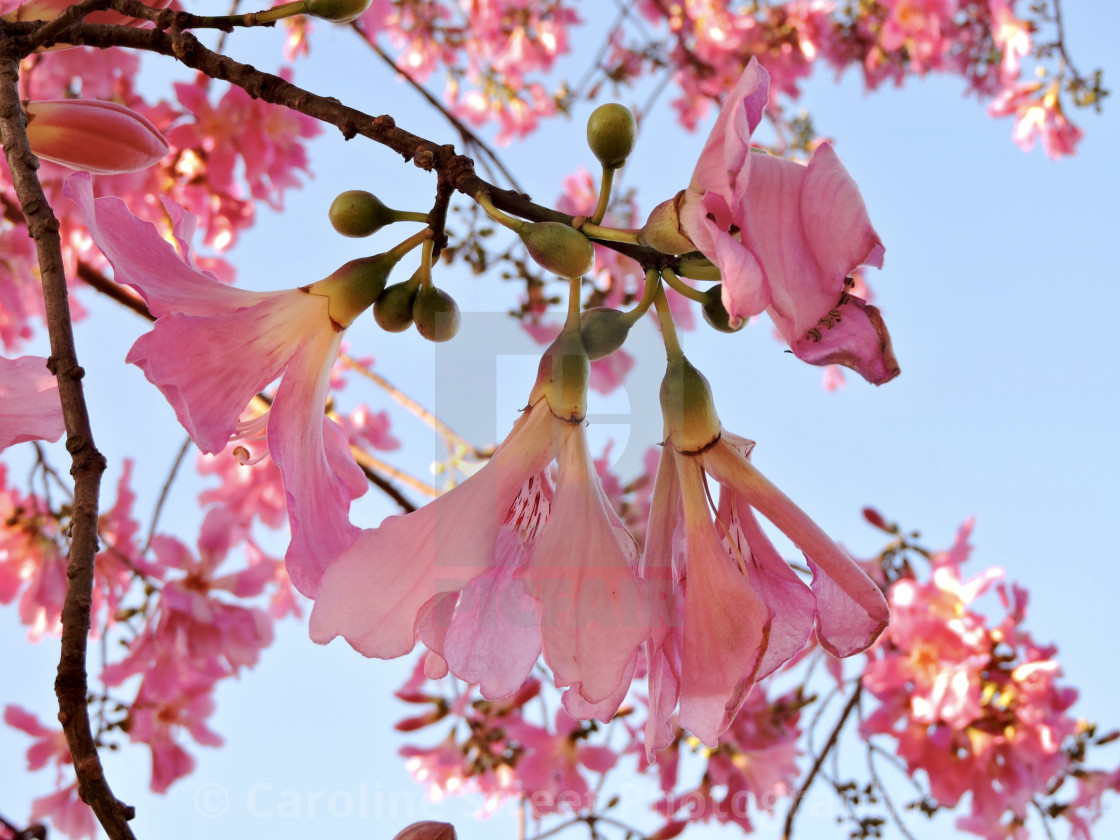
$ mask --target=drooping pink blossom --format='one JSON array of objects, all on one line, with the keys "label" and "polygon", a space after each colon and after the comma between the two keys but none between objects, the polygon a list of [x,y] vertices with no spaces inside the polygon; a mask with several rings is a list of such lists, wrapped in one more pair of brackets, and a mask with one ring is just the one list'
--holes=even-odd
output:
[{"label": "drooping pink blossom", "polygon": [[[605,499],[588,450],[582,417],[557,416],[547,389],[537,386],[530,404],[482,470],[417,512],[385,520],[377,529],[363,531],[352,547],[327,570],[309,622],[313,640],[324,643],[340,635],[365,656],[384,658],[402,656],[420,639],[438,658],[428,665],[479,684],[487,698],[508,695],[522,685],[541,652],[551,668],[557,685],[569,688],[587,704],[621,703],[620,686],[628,685],[639,646],[650,632],[643,585],[636,573],[637,554],[633,541]],[[555,483],[547,471],[552,460],[559,462]]]},{"label": "drooping pink blossom", "polygon": [[[368,489],[364,476],[352,459],[344,430],[323,415],[331,368],[341,344],[343,327],[332,314],[332,298],[309,287],[276,292],[252,292],[226,286],[192,264],[189,246],[195,219],[168,201],[179,253],[153,227],[134,216],[118,198],[94,198],[89,176],[75,176],[68,182],[66,194],[78,204],[94,240],[113,265],[117,281],[136,287],[157,319],[153,331],[138,339],[127,357],[162,391],[203,453],[219,453],[234,435],[265,435],[269,453],[282,472],[292,536],[286,559],[293,584],[305,594],[315,593],[323,569],[350,544],[357,533],[348,516],[350,502]],[[239,421],[253,397],[280,376],[281,381],[269,412],[243,424]]]},{"label": "drooping pink blossom", "polygon": [[[797,655],[815,629],[817,641],[834,656],[845,657],[868,648],[886,627],[889,612],[882,592],[812,520],[749,462],[754,443],[722,430],[711,403],[705,379],[683,359],[671,363],[661,395],[668,433],[659,464],[642,562],[642,576],[659,583],[664,605],[663,623],[649,643],[649,719],[645,740],[649,752],[667,745],[671,739],[670,717],[679,703],[679,724],[711,747],[726,730],[754,684]],[[813,577],[809,586],[782,559],[757,522],[755,510],[773,523],[804,552]],[[713,511],[706,485],[709,476],[720,484],[718,507]],[[691,395],[692,403],[681,405],[680,393]]]},{"label": "drooping pink blossom", "polygon": [[0,356],[0,451],[14,444],[35,440],[57,441],[65,429],[56,379],[47,368],[47,359],[29,356],[11,359]]},{"label": "drooping pink blossom", "polygon": [[37,156],[71,168],[99,174],[112,174],[132,172],[152,166],[168,153],[169,147],[166,140],[150,121],[132,109],[107,100],[87,99],[61,99],[30,102],[23,106],[28,119],[26,129],[29,144]]},{"label": "drooping pink blossom", "polygon": [[767,104],[769,76],[756,60],[752,60],[723,106],[694,171],[690,185],[679,201],[680,230],[721,270],[723,303],[733,318],[744,319],[766,310],[795,355],[812,364],[839,364],[850,367],[875,384],[887,382],[900,372],[879,309],[851,294],[849,276],[860,264],[882,266],[883,246],[871,225],[857,186],[827,143],[817,147],[808,165],[751,152],[751,137]]}]

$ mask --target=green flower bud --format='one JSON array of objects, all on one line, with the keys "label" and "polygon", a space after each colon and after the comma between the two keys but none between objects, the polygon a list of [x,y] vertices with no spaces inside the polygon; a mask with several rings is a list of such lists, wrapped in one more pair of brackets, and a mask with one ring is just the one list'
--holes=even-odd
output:
[{"label": "green flower bud", "polygon": [[303,0],[306,13],[322,19],[337,23],[348,23],[358,18],[370,7],[372,0]]},{"label": "green flower bud", "polygon": [[306,287],[307,292],[328,297],[330,318],[342,328],[347,327],[364,311],[374,304],[384,290],[388,277],[400,258],[392,252],[348,261],[326,278]]},{"label": "green flower bud", "polygon": [[660,400],[668,439],[677,451],[686,454],[701,452],[719,439],[721,432],[721,425],[715,409],[709,384],[705,378],[683,355],[669,361],[660,390]]},{"label": "green flower bud", "polygon": [[412,318],[416,325],[418,332],[425,338],[434,342],[448,341],[457,334],[461,321],[460,311],[456,303],[449,294],[433,286],[428,286],[417,293],[412,305]]},{"label": "green flower bud", "polygon": [[637,129],[636,123],[632,112],[624,106],[616,103],[607,103],[596,108],[589,118],[587,125],[587,141],[592,152],[605,168],[614,169],[622,166],[634,147]]},{"label": "green flower bud", "polygon": [[373,311],[376,322],[383,329],[389,332],[403,332],[413,324],[413,304],[418,292],[420,271],[418,270],[409,281],[387,286],[374,303]]},{"label": "green flower bud", "polygon": [[566,278],[581,277],[591,269],[594,263],[594,249],[590,240],[582,233],[569,225],[558,222],[525,223],[517,231],[534,261],[547,270]]},{"label": "green flower bud", "polygon": [[727,333],[734,333],[740,330],[747,322],[741,318],[732,318],[726,309],[722,301],[722,284],[716,284],[706,291],[706,299],[702,305],[703,315],[708,324],[719,331]]},{"label": "green flower bud", "polygon": [[696,247],[680,228],[679,205],[683,195],[683,190],[673,198],[665,201],[656,206],[649,216],[645,225],[637,235],[640,242],[664,254],[677,255],[695,251]]},{"label": "green flower bud", "polygon": [[361,190],[348,190],[339,194],[334,200],[329,210],[329,217],[332,225],[337,232],[348,237],[365,237],[398,220],[398,212],[385,205],[374,194]]},{"label": "green flower bud", "polygon": [[597,307],[584,311],[581,315],[581,330],[582,340],[588,356],[592,361],[607,357],[619,349],[625,341],[632,324],[620,310],[603,307]]}]

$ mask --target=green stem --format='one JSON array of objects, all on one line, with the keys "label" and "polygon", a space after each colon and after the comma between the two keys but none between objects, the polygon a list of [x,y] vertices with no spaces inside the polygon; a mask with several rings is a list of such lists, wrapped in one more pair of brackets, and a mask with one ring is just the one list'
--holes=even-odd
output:
[{"label": "green stem", "polygon": [[597,205],[589,221],[593,224],[599,225],[605,216],[607,209],[612,188],[614,176],[616,169],[612,167],[604,167],[601,181],[600,192]]},{"label": "green stem", "polygon": [[430,228],[426,228],[403,241],[391,249],[387,253],[398,261],[406,255],[417,246],[424,243],[433,243],[433,234]]},{"label": "green stem", "polygon": [[578,228],[583,234],[592,239],[639,245],[637,229],[620,229],[601,226],[590,221],[586,221]]},{"label": "green stem", "polygon": [[666,283],[673,289],[687,298],[703,304],[707,301],[707,293],[693,288],[682,282],[670,268],[663,268],[661,273]]},{"label": "green stem", "polygon": [[432,283],[432,275],[431,271],[434,246],[434,239],[429,237],[423,243],[421,263],[419,271],[421,288],[426,289],[430,288]]},{"label": "green stem", "polygon": [[567,317],[564,330],[580,330],[580,324],[581,301],[582,281],[582,277],[569,278],[569,293]]},{"label": "green stem", "polygon": [[475,201],[480,205],[491,218],[504,226],[513,230],[518,233],[525,227],[526,223],[524,220],[518,219],[507,214],[495,207],[489,194],[485,191],[480,191],[474,197]]},{"label": "green stem", "polygon": [[654,302],[657,293],[661,286],[659,271],[651,268],[646,270],[645,277],[645,285],[642,298],[634,308],[622,316],[622,321],[630,326],[636,323],[646,312]]},{"label": "green stem", "polygon": [[669,305],[663,287],[658,283],[654,301],[666,351],[667,360],[671,362],[675,360],[683,358],[684,354],[679,342]]},{"label": "green stem", "polygon": [[[278,21],[286,18],[305,13],[306,11],[306,4],[301,0],[292,0],[294,1],[256,13],[255,18],[258,23],[268,23]],[[245,16],[236,16],[239,21]]]}]

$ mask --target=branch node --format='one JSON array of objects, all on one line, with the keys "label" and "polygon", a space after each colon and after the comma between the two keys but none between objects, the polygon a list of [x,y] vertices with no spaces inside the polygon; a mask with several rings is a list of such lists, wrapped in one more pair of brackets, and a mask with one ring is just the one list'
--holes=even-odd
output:
[{"label": "branch node", "polygon": [[430,146],[419,146],[413,154],[413,161],[416,166],[426,171],[430,171],[435,168],[436,162],[436,153]]}]

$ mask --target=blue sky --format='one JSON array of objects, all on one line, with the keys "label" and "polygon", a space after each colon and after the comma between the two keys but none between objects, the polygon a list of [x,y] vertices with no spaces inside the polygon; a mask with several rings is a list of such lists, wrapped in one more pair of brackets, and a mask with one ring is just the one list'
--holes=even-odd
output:
[{"label": "blue sky", "polygon": [[[1120,122],[1112,101],[1101,115],[1071,113],[1087,134],[1075,157],[1055,162],[1011,145],[1011,120],[991,120],[955,78],[933,78],[864,96],[859,78],[819,73],[806,85],[803,101],[858,183],[887,250],[885,268],[868,276],[894,339],[903,375],[878,389],[849,376],[846,390],[829,394],[820,389],[820,373],[785,354],[764,320],[731,337],[702,331],[683,336],[687,353],[712,382],[724,426],[757,441],[755,463],[832,534],[857,554],[871,555],[882,541],[858,516],[865,504],[923,534],[926,546],[947,547],[962,520],[976,516],[972,572],[997,564],[1032,591],[1029,627],[1039,641],[1056,641],[1068,682],[1083,690],[1076,712],[1109,728],[1118,721],[1115,533],[1120,463],[1115,388],[1120,286],[1114,251],[1118,221]],[[366,661],[339,642],[323,649],[308,642],[303,624],[288,621],[256,670],[222,687],[213,725],[229,742],[222,750],[197,749],[198,771],[160,798],[146,793],[148,754],[138,747],[107,757],[108,775],[119,796],[138,806],[138,836],[389,837],[412,817],[454,819],[462,837],[515,836],[511,815],[478,829],[465,825],[479,803],[451,801],[444,811],[429,810],[395,754],[401,742],[388,726],[407,711],[388,696],[407,674],[408,664]],[[327,133],[314,146],[315,181],[288,199],[289,215],[263,218],[234,253],[244,284],[262,289],[304,285],[348,260],[393,245],[397,230],[370,241],[344,240],[330,230],[325,211],[336,192],[369,188],[394,207],[425,207],[432,181],[388,152]],[[79,347],[93,390],[94,427],[112,464],[141,443],[147,455],[137,472],[144,512],[182,438],[168,407],[122,356],[145,326],[129,314],[101,308],[95,321],[79,327]],[[349,335],[354,354],[376,356],[379,371],[481,441],[502,437],[525,399],[535,366],[530,343],[511,344],[484,374],[496,384],[473,400],[449,389],[456,351],[436,351],[416,337],[379,334],[366,318]],[[376,62],[342,65],[336,56],[355,46],[351,33],[320,28],[312,57],[298,67],[296,81],[372,113],[391,112],[405,128],[445,143],[455,138]],[[623,176],[645,211],[686,184],[704,135],[684,135],[664,106],[648,123]],[[503,154],[538,202],[555,201],[564,175],[594,162],[581,140],[586,109]],[[19,702],[50,719],[57,643],[25,644],[12,609],[0,611],[6,678],[2,702]],[[1066,5],[1067,40],[1082,68],[1105,66],[1106,83],[1116,81],[1114,32],[1120,31],[1120,5],[1098,2]],[[655,441],[647,432],[661,363],[655,342],[639,334],[633,347],[653,354],[620,395],[590,410],[633,414],[627,446],[619,439],[614,452],[628,458]],[[468,329],[485,330],[511,303],[509,287],[479,281],[459,266],[438,268],[435,280],[459,299]],[[48,791],[50,779],[21,772],[26,738],[0,728],[0,813],[19,818],[30,799]],[[397,462],[423,472],[440,450],[423,426],[398,413],[396,431],[407,445]],[[174,519],[188,536],[198,519],[192,486],[182,484],[173,495]],[[233,55],[245,48],[267,67],[266,33],[239,33],[229,41]],[[372,497],[354,509],[359,524],[370,526],[391,507]],[[379,408],[385,397],[352,385],[345,394]],[[227,810],[212,820],[203,813],[224,795]],[[635,814],[653,792],[632,787]],[[1098,836],[1117,831],[1113,815]],[[165,72],[152,62],[154,86]]]}]

